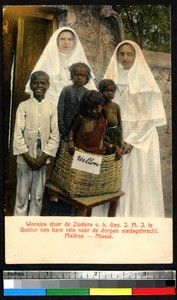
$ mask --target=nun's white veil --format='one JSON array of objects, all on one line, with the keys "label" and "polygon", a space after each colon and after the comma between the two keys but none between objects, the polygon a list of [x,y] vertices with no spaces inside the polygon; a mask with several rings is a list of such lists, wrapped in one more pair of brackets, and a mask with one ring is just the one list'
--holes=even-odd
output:
[{"label": "nun's white veil", "polygon": [[[76,33],[72,28],[66,26],[60,28],[54,32],[44,50],[38,61],[31,74],[38,70],[42,70],[46,72],[50,77],[50,86],[46,94],[46,96],[52,101],[57,102],[60,94],[63,87],[72,83],[68,69],[73,63],[82,62],[86,63],[90,67],[83,48],[79,39]],[[59,34],[64,30],[73,32],[74,38],[74,48],[71,54],[64,54],[59,51],[57,44],[57,39]],[[94,76],[92,71],[91,73],[91,78],[89,82],[85,87],[89,89],[97,89],[93,80]],[[30,87],[29,80],[24,91],[27,93],[32,94]]]},{"label": "nun's white veil", "polygon": [[[114,52],[104,76],[104,78],[110,79],[114,80],[117,86],[121,84],[128,85],[129,89],[129,94],[123,107],[122,116],[122,120],[127,121],[148,120],[155,121],[157,127],[158,126],[166,124],[166,120],[165,113],[162,100],[162,96],[160,90],[148,65],[145,59],[142,51],[138,45],[134,42],[130,40],[125,40],[118,44]],[[120,64],[117,59],[117,54],[119,47],[126,43],[131,44],[135,50],[135,60],[133,66],[128,70],[124,70]],[[118,92],[116,96],[118,103],[119,101]]]}]

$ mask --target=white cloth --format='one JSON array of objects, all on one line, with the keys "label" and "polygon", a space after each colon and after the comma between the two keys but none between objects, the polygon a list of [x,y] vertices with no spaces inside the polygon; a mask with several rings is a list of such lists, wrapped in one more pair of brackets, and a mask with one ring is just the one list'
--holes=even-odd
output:
[{"label": "white cloth", "polygon": [[[120,199],[116,215],[120,217],[164,217],[164,208],[162,186],[158,134],[155,127],[166,124],[166,119],[160,90],[144,58],[141,50],[137,44],[131,41],[124,41],[117,46],[104,77],[114,80],[117,86],[117,92],[114,101],[118,103],[121,111],[123,134],[123,140],[134,146],[131,152],[122,156],[121,181],[121,190],[125,193]],[[135,48],[136,57],[133,65],[130,70],[125,70],[118,64],[116,55],[119,46],[126,42],[130,43]],[[97,216],[107,216],[108,205],[103,205],[94,209],[92,215]]]},{"label": "white cloth", "polygon": [[[63,88],[67,85],[71,85],[72,83],[70,76],[69,68],[73,63],[81,62],[85,63],[90,67],[86,56],[84,50],[78,37],[76,33],[72,28],[68,27],[62,27],[54,32],[44,50],[32,72],[32,73],[38,70],[42,70],[46,72],[50,77],[50,86],[46,93],[46,98],[53,102],[57,105],[60,94]],[[57,44],[57,36],[64,30],[68,30],[74,33],[75,41],[75,46],[71,54],[64,54],[59,51]],[[91,70],[91,78],[89,82],[85,86],[86,88],[91,89],[96,89],[94,81],[94,75]],[[29,80],[26,86],[25,92],[31,94],[32,92],[30,88]]]},{"label": "white cloth", "polygon": [[[20,164],[26,164],[22,154],[29,151],[29,154],[35,158],[37,157],[37,147],[38,139],[41,138],[41,150],[50,156],[55,157],[59,144],[58,118],[57,110],[55,105],[45,98],[40,102],[33,97],[29,99],[20,103],[17,110],[16,115],[16,119],[14,132],[13,147],[13,151],[14,155],[18,155],[17,158],[17,162]],[[49,158],[46,163],[50,162]]]},{"label": "white cloth", "polygon": [[40,216],[42,208],[43,197],[45,188],[46,178],[46,165],[42,166],[39,170],[31,170],[28,165],[20,164],[17,163],[17,179],[16,196],[16,200],[14,210],[14,216]]},{"label": "white cloth", "polygon": [[[160,90],[149,67],[146,62],[143,54],[139,46],[133,41],[126,40],[117,45],[109,64],[104,77],[105,78],[114,80],[117,86],[120,85],[128,85],[129,90],[128,92],[131,96],[126,98],[126,102],[120,98],[120,94],[117,88],[117,92],[115,98],[115,102],[119,102],[122,107],[122,120],[132,121],[139,120],[157,120],[159,126],[166,124],[166,119]],[[124,70],[123,68],[117,60],[117,52],[119,47],[125,43],[129,43],[134,47],[136,56],[133,66],[128,70]]]}]

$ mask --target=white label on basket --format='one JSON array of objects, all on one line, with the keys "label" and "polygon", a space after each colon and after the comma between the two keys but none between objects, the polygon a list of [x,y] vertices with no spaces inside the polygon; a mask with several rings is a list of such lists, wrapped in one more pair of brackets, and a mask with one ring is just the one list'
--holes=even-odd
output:
[{"label": "white label on basket", "polygon": [[100,170],[102,161],[102,157],[97,155],[92,154],[78,151],[77,149],[74,154],[73,160],[71,168],[72,168],[89,173],[92,173],[98,175],[100,174]]}]

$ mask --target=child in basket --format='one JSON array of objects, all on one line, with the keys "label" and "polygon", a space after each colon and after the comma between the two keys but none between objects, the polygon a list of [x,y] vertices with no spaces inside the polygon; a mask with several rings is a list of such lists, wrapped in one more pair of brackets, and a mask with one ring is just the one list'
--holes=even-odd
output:
[{"label": "child in basket", "polygon": [[[71,65],[69,69],[71,79],[73,83],[72,85],[66,86],[63,89],[60,95],[58,103],[58,123],[60,135],[63,141],[68,142],[69,129],[74,119],[77,115],[79,111],[82,99],[84,95],[88,90],[85,86],[89,81],[91,77],[91,71],[88,65],[82,62],[78,62]],[[49,206],[49,215],[52,216],[66,215],[70,215],[71,211],[71,206],[68,204],[60,200],[57,193],[53,193],[50,197]]]},{"label": "child in basket", "polygon": [[111,101],[114,99],[116,91],[116,85],[114,81],[109,79],[103,79],[99,84],[98,88],[100,93],[102,94],[104,101],[103,110],[103,114],[108,124],[107,124],[105,140],[106,140],[112,144],[107,152],[107,154],[109,154],[114,153],[115,149],[115,146],[117,146],[121,149],[119,149],[119,154],[121,154],[122,140],[122,128],[121,119],[120,108],[118,104]]},{"label": "child in basket", "polygon": [[118,155],[118,147],[111,144],[112,143],[104,141],[107,123],[102,113],[103,107],[103,96],[98,92],[93,90],[88,92],[87,92],[83,98],[80,111],[80,114],[75,120],[71,127],[69,134],[68,149],[70,154],[73,155],[75,147],[83,150],[87,152],[98,154],[106,154],[108,148],[114,148],[114,152]]}]

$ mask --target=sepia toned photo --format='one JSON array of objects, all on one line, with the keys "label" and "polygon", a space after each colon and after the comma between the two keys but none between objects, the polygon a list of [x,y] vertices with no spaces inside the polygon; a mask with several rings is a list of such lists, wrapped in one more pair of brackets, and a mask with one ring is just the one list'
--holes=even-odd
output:
[{"label": "sepia toned photo", "polygon": [[[5,251],[6,263],[171,263],[173,258],[172,247],[173,236],[172,231],[172,139],[171,116],[171,34],[170,21],[171,5],[7,5],[3,7],[3,90],[4,112],[4,159],[5,163],[4,176]],[[74,252],[68,258],[68,250],[71,246]],[[154,248],[153,254],[148,252],[149,246]],[[89,251],[90,246],[94,248],[94,254]],[[105,254],[100,256],[100,246]],[[125,251],[129,244],[131,251]],[[117,255],[117,245],[119,245],[119,255]],[[30,244],[34,238],[36,243]]]}]

